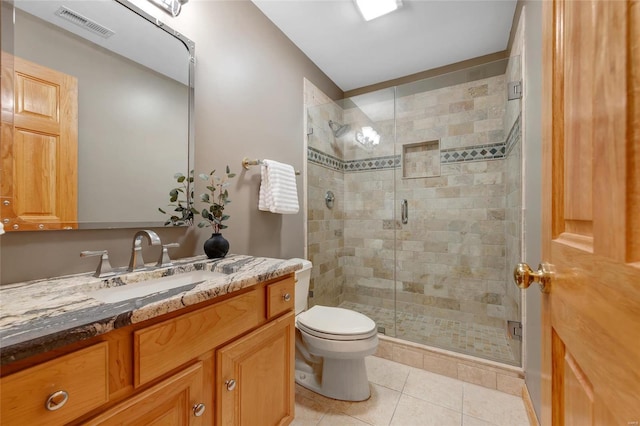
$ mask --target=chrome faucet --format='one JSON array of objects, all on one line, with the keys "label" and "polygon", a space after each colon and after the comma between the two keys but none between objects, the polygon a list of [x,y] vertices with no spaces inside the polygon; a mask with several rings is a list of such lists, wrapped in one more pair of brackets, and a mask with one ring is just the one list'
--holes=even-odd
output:
[{"label": "chrome faucet", "polygon": [[144,269],[145,265],[142,255],[142,237],[146,236],[148,241],[150,245],[161,245],[161,241],[159,236],[155,232],[151,230],[141,230],[136,233],[133,240],[132,252],[128,269],[130,272],[135,270]]}]

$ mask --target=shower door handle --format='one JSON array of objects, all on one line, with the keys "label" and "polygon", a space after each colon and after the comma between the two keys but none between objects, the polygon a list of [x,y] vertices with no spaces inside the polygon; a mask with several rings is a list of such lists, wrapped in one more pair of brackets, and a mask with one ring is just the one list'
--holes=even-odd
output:
[{"label": "shower door handle", "polygon": [[402,224],[407,224],[408,222],[408,203],[406,199],[403,199],[401,203],[401,218]]}]

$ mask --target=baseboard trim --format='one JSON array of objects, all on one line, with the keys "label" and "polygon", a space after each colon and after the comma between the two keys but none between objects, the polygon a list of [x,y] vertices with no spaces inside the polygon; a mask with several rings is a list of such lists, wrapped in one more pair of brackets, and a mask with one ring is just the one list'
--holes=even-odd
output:
[{"label": "baseboard trim", "polygon": [[522,399],[524,403],[528,418],[529,418],[529,422],[531,426],[540,426],[537,416],[534,409],[530,394],[527,387],[525,382],[525,384],[522,388]]}]

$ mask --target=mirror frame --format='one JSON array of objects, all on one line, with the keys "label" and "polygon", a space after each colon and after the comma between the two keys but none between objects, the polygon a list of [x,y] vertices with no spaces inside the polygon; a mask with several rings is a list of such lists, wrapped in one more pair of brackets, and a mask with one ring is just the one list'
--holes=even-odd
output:
[{"label": "mirror frame", "polygon": [[[186,47],[189,57],[188,68],[188,116],[187,143],[187,169],[182,172],[187,176],[194,167],[195,163],[195,103],[194,99],[195,91],[194,85],[195,75],[195,43],[186,36],[167,25],[159,19],[153,16],[134,4],[127,0],[111,0],[139,16],[180,41]],[[149,227],[164,227],[165,220],[125,222],[114,221],[105,222],[77,222],[77,227],[72,229],[64,229],[64,231],[75,230],[118,229]],[[15,23],[13,17],[2,16],[2,47],[2,51],[13,55],[15,50],[14,45]],[[10,106],[3,102],[1,106],[3,118],[3,122],[8,123],[7,114],[11,106],[11,115],[10,124],[13,125],[13,101]],[[18,231],[22,232],[35,231],[58,231],[62,229],[39,229],[36,225],[28,229],[4,229],[8,231]],[[2,15],[4,15],[6,5],[13,11],[15,7],[13,0],[2,0],[3,6]],[[189,206],[193,200],[190,198],[192,185],[187,183],[186,199]],[[13,67],[11,63],[10,67],[13,74]],[[177,171],[173,170],[167,173],[174,173]],[[179,226],[189,226],[187,225],[175,225]]]}]

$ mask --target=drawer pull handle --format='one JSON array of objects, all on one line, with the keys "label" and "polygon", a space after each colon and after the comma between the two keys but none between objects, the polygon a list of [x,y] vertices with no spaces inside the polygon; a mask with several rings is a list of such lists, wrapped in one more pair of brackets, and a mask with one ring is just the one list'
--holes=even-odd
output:
[{"label": "drawer pull handle", "polygon": [[228,391],[232,391],[234,390],[236,386],[236,381],[233,379],[231,379],[224,382]]},{"label": "drawer pull handle", "polygon": [[49,411],[55,411],[61,409],[67,402],[69,398],[69,393],[63,390],[55,392],[48,397],[45,404],[45,408]]},{"label": "drawer pull handle", "polygon": [[289,293],[285,293],[283,296],[283,300],[286,302],[289,302],[291,299],[291,295]]},{"label": "drawer pull handle", "polygon": [[205,404],[200,403],[193,405],[193,410],[194,416],[199,417],[203,415],[206,409],[206,408]]}]

